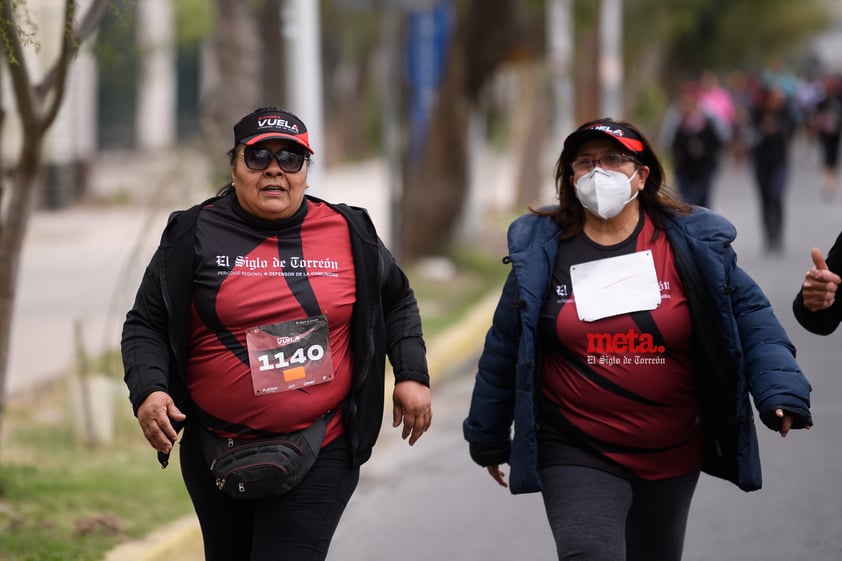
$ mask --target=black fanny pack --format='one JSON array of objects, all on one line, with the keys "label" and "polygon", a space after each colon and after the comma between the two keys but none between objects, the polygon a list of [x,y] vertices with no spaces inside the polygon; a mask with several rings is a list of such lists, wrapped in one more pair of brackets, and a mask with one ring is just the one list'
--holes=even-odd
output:
[{"label": "black fanny pack", "polygon": [[319,419],[306,429],[292,433],[253,438],[223,438],[201,427],[197,431],[202,452],[216,481],[217,487],[230,496],[239,499],[257,499],[281,496],[300,483],[317,459],[325,436],[327,423],[333,415],[333,411]]}]

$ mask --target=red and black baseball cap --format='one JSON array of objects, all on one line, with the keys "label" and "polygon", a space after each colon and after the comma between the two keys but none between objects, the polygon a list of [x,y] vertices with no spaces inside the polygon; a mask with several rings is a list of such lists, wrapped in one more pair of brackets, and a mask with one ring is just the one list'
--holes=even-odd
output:
[{"label": "red and black baseball cap", "polygon": [[643,153],[645,148],[644,144],[640,136],[636,132],[625,126],[615,121],[597,121],[588,124],[568,135],[564,142],[564,151],[570,154],[575,154],[579,147],[585,142],[589,140],[609,138],[618,142],[624,147],[633,153],[638,155]]},{"label": "red and black baseball cap", "polygon": [[305,148],[313,155],[314,151],[310,146],[307,129],[303,122],[291,112],[275,108],[261,108],[242,118],[234,127],[235,146],[241,144],[252,145],[267,141],[280,139],[291,140]]}]

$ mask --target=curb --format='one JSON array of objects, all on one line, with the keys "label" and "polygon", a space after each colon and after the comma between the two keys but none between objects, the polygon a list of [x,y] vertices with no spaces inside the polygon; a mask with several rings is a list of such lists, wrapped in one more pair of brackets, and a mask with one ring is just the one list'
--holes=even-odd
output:
[{"label": "curb", "polygon": [[191,559],[190,555],[196,554],[198,559],[203,558],[201,531],[195,515],[190,514],[161,529],[154,531],[144,538],[120,544],[107,553],[102,561],[159,561]]},{"label": "curb", "polygon": [[[495,290],[482,298],[469,310],[461,321],[446,329],[427,344],[428,369],[430,373],[431,384],[444,378],[453,366],[457,366],[474,350],[479,348],[491,323],[493,313],[499,297],[499,291]],[[203,551],[200,527],[195,515],[191,514],[180,519],[165,527],[155,531],[144,538],[122,543],[110,551],[101,561],[184,561],[199,560],[203,558]]]}]

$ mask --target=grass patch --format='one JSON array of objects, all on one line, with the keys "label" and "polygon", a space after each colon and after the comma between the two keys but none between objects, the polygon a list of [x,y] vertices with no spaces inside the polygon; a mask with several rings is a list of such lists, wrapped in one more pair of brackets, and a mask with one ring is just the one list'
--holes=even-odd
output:
[{"label": "grass patch", "polygon": [[421,260],[407,268],[407,273],[419,304],[426,339],[430,339],[447,327],[455,323],[479,300],[491,291],[501,291],[504,280],[511,268],[500,261],[504,253],[495,253],[474,249],[458,248],[446,256]]},{"label": "grass patch", "polygon": [[66,384],[58,383],[27,395],[14,397],[5,415],[0,455],[0,557],[3,561],[99,561],[112,548],[123,541],[144,536],[159,527],[192,512],[192,506],[182,483],[176,454],[167,470],[161,470],[155,454],[142,437],[127,400],[120,393],[116,398],[113,442],[90,447],[83,435],[76,434]]}]

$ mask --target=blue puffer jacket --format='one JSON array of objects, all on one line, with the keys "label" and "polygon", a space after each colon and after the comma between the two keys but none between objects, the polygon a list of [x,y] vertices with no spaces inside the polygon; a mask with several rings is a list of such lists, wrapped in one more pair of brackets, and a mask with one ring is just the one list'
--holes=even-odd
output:
[{"label": "blue puffer jacket", "polygon": [[[763,422],[772,429],[778,429],[780,422],[773,413],[777,407],[795,415],[794,429],[812,425],[809,408],[810,386],[795,360],[795,349],[759,286],[736,263],[736,255],[731,245],[737,234],[733,225],[721,216],[699,207],[690,214],[674,216],[665,227],[687,296],[693,325],[694,364],[698,373],[706,445],[703,471],[730,481],[746,491],[759,489],[762,483],[758,444],[749,394],[753,399]],[[472,458],[481,465],[510,463],[510,487],[512,494],[541,491],[542,486],[539,474],[535,398],[540,374],[536,344],[539,312],[546,297],[558,249],[560,230],[552,219],[526,214],[511,225],[508,232],[509,254],[512,269],[502,291],[479,362],[469,415],[463,423],[464,436],[470,445]]]}]

